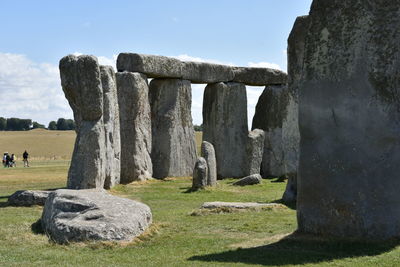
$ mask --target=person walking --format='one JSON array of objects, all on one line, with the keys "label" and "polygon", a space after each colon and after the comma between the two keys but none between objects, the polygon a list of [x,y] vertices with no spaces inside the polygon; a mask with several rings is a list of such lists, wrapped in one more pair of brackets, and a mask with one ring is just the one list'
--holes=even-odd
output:
[{"label": "person walking", "polygon": [[14,154],[12,154],[10,160],[10,167],[16,167],[16,159]]},{"label": "person walking", "polygon": [[29,167],[29,163],[28,159],[29,155],[27,151],[25,150],[23,154],[23,157],[24,167]]},{"label": "person walking", "polygon": [[9,169],[11,162],[11,158],[9,154],[7,152],[6,159],[6,167],[8,167]]},{"label": "person walking", "polygon": [[4,167],[8,166],[6,164],[7,156],[8,152],[5,152],[3,156],[2,162]]}]

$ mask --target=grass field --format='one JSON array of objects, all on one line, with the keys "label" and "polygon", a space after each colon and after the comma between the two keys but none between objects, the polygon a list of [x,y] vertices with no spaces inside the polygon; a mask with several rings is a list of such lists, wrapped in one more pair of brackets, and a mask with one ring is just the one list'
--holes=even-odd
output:
[{"label": "grass field", "polygon": [[285,184],[265,179],[261,185],[245,187],[233,187],[231,179],[220,181],[216,188],[193,193],[186,193],[191,185],[191,178],[172,178],[118,186],[111,190],[112,194],[142,201],[152,208],[154,223],[150,231],[131,244],[93,243],[58,245],[48,241],[47,237],[41,233],[36,223],[41,215],[42,207],[10,207],[6,205],[7,197],[17,190],[60,188],[65,186],[68,167],[68,160],[37,160],[32,168],[22,168],[0,169],[0,266],[199,266],[364,266],[400,266],[400,249],[397,242],[373,243],[343,242],[335,240],[324,240],[313,237],[292,234],[296,227],[296,219],[295,210],[287,207],[255,212],[226,213],[195,216],[191,215],[204,201],[245,201],[272,202],[281,198]]}]

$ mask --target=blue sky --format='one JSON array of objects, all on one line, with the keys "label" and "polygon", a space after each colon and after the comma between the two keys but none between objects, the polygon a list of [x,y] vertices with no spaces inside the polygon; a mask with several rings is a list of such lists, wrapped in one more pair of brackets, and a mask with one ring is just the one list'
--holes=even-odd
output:
[{"label": "blue sky", "polygon": [[[267,66],[279,68],[286,71],[286,57],[287,37],[297,16],[308,14],[312,0],[246,0],[158,1],[154,0],[138,1],[83,1],[5,0],[0,2],[0,105],[2,109],[0,116],[10,116],[31,118],[45,124],[60,117],[72,117],[72,113],[62,93],[57,69],[60,58],[71,53],[91,54],[98,56],[101,64],[112,64],[117,54],[121,52],[134,52],[178,57],[182,59],[209,61],[242,66]],[[195,85],[193,89],[193,115],[195,124],[201,123],[201,103],[203,86]],[[250,121],[259,94],[263,88],[249,88],[248,95]]]}]

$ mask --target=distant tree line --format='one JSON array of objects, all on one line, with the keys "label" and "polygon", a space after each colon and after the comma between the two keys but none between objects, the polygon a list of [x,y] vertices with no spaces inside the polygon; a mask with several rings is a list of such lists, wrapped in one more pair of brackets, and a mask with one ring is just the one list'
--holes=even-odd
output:
[{"label": "distant tree line", "polygon": [[204,131],[203,130],[203,124],[199,125],[194,125],[194,130],[200,132]]},{"label": "distant tree line", "polygon": [[51,121],[48,126],[48,130],[75,130],[76,125],[74,121],[75,120],[69,119],[60,118],[56,121]]},{"label": "distant tree line", "polygon": [[[39,123],[30,119],[8,118],[0,117],[0,131],[23,131],[40,128],[46,129],[45,125]],[[75,124],[74,120],[70,119],[59,118],[57,121],[50,121],[48,128],[50,130],[75,130]]]}]

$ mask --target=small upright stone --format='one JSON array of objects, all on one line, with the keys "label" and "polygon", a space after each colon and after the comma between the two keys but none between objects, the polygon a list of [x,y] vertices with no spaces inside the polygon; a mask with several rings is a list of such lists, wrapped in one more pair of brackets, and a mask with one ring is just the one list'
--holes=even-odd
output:
[{"label": "small upright stone", "polygon": [[106,169],[104,187],[108,189],[120,183],[120,153],[121,149],[120,138],[120,128],[118,100],[114,69],[110,66],[100,66],[102,87],[103,89],[104,119],[106,150]]},{"label": "small upright stone", "polygon": [[193,174],[193,179],[192,190],[196,190],[205,188],[207,185],[208,177],[208,168],[206,160],[202,157],[199,157],[196,162],[194,167]]},{"label": "small upright stone", "polygon": [[247,116],[247,104],[246,89],[245,84],[229,82],[227,83],[216,83],[207,85],[204,92],[203,109],[203,140],[207,141],[214,145],[217,162],[217,174],[218,178],[236,178],[246,176],[246,166],[245,157],[248,131]]},{"label": "small upright stone", "polygon": [[73,189],[103,188],[105,179],[106,152],[105,137],[105,132],[103,120],[103,90],[101,80],[100,70],[97,58],[90,56],[78,56],[70,55],[61,59],[59,65],[62,87],[65,95],[73,111],[76,124],[76,129],[77,135],[68,176],[67,188]]},{"label": "small upright stone", "polygon": [[148,88],[147,77],[139,73],[123,72],[116,74],[119,107],[120,113],[121,151],[121,183],[125,184],[134,181],[146,180],[152,177],[152,162],[150,157],[152,140],[151,131],[151,121],[150,106],[148,98]]},{"label": "small upright stone", "polygon": [[217,183],[217,166],[215,153],[214,146],[210,143],[206,141],[203,141],[201,147],[201,156],[206,160],[208,168],[208,174],[207,185],[210,186],[215,186]]},{"label": "small upright stone", "polygon": [[153,164],[153,174],[155,178],[176,177],[186,177],[191,176],[195,162],[197,157],[195,139],[191,113],[191,85],[189,81],[177,79],[153,79],[150,84],[150,94],[152,129],[152,140],[153,140],[151,156]]},{"label": "small upright stone", "polygon": [[264,147],[265,134],[263,130],[257,129],[255,129],[248,134],[248,138],[246,150],[246,159],[247,165],[246,172],[247,170],[247,175],[260,174],[261,165],[263,157]]}]

